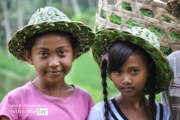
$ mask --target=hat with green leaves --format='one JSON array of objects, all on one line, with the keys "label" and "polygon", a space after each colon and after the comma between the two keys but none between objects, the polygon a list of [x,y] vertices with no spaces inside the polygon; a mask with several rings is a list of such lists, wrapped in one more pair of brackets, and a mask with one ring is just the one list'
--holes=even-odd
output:
[{"label": "hat with green leaves", "polygon": [[[155,34],[151,32],[145,28],[134,27],[128,30],[122,30],[114,28],[105,28],[100,30],[96,32],[95,40],[93,45],[92,48],[93,56],[97,64],[100,65],[101,59],[102,61],[102,57],[106,52],[109,43],[112,43],[116,41],[127,41],[139,46],[140,47],[144,49],[150,55],[154,61],[156,65],[157,74],[155,78],[156,78],[156,93],[158,93],[164,90],[169,86],[171,78],[172,78],[172,74],[169,63],[164,55],[159,49],[160,46],[158,41],[155,35],[152,34]],[[148,93],[148,90],[145,89],[145,93]]]},{"label": "hat with green leaves", "polygon": [[25,59],[23,55],[24,53],[24,44],[28,38],[29,38],[37,34],[42,33],[49,31],[63,31],[71,33],[77,37],[79,45],[78,46],[79,48],[78,57],[82,54],[88,51],[92,45],[93,44],[95,35],[94,34],[90,27],[89,27],[81,22],[76,22],[72,21],[63,13],[56,8],[52,7],[44,7],[46,8],[41,8],[36,11],[32,16],[29,21],[28,25],[23,28],[19,30],[13,35],[8,44],[9,49],[10,53],[16,57],[17,59],[25,61]]}]

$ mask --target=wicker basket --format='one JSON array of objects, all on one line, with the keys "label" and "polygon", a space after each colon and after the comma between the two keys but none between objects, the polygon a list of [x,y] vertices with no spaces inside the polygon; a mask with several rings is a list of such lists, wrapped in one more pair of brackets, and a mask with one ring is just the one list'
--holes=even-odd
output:
[{"label": "wicker basket", "polygon": [[[172,52],[180,49],[180,21],[173,16],[167,13],[168,12],[164,9],[167,3],[157,0],[156,1],[150,0],[99,0],[98,10],[96,15],[95,26],[95,31],[107,27],[113,27],[117,28],[124,29],[124,30],[130,27],[128,24],[129,21],[134,22],[134,23],[139,25],[142,27],[147,28],[151,30],[150,28],[154,27],[158,30],[162,31],[162,35],[156,35],[160,43],[161,47],[161,49],[165,54],[169,54]],[[152,13],[152,17],[147,16],[142,14],[140,10],[146,10],[151,13]],[[170,36],[172,32],[179,34],[179,38],[174,39]],[[123,5],[128,5],[130,6],[130,10],[125,9],[124,10]],[[168,48],[168,51],[163,50],[164,48]],[[165,22],[163,19],[164,17],[166,20]],[[166,21],[169,20],[169,22]],[[111,19],[114,18],[116,19]]]}]

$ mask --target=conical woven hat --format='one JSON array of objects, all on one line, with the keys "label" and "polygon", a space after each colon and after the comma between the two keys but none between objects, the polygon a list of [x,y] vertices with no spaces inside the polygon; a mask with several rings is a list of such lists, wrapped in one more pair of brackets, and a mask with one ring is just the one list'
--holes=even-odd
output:
[{"label": "conical woven hat", "polygon": [[[164,90],[169,86],[171,78],[172,78],[172,74],[169,63],[161,51],[154,46],[154,43],[156,43],[156,41],[148,41],[147,39],[143,39],[143,38],[132,34],[129,32],[113,28],[104,28],[96,33],[95,40],[95,41],[92,47],[93,55],[94,58],[97,64],[100,65],[101,59],[102,57],[106,52],[108,44],[117,41],[127,41],[139,46],[145,50],[147,51],[154,61],[156,65],[157,74],[156,77],[156,93],[158,93]],[[145,93],[148,93],[149,90],[145,89]]]},{"label": "conical woven hat", "polygon": [[24,47],[24,43],[26,42],[27,38],[31,37],[37,34],[49,31],[63,31],[71,33],[77,37],[79,44],[79,50],[78,57],[82,54],[88,51],[92,45],[93,44],[95,35],[94,35],[93,31],[89,27],[84,24],[80,22],[73,22],[63,13],[57,9],[53,7],[47,7],[39,9],[32,15],[28,24],[28,25],[21,29],[16,32],[10,40],[8,45],[10,53],[16,57],[18,59],[25,61],[25,58],[23,57]]}]

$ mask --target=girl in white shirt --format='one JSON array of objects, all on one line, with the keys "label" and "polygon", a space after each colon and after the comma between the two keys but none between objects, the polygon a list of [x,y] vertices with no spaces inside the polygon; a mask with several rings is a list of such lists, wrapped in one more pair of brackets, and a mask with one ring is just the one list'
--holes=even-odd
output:
[{"label": "girl in white shirt", "polygon": [[[172,77],[172,73],[167,60],[163,55],[157,46],[158,41],[147,39],[142,38],[132,34],[126,31],[119,30],[114,28],[106,28],[97,32],[96,35],[95,41],[92,47],[93,55],[94,59],[98,64],[100,63],[102,82],[103,87],[104,101],[97,104],[92,108],[88,118],[88,120],[170,120],[171,115],[168,108],[159,103],[155,102],[155,94],[159,93],[167,88]],[[108,100],[107,84],[106,80],[107,76],[111,79],[117,89],[119,90],[120,94]],[[142,29],[139,33],[146,31],[146,29]],[[145,95],[149,95],[148,100]],[[150,37],[152,33],[148,33]],[[102,60],[100,59],[103,55]]]}]

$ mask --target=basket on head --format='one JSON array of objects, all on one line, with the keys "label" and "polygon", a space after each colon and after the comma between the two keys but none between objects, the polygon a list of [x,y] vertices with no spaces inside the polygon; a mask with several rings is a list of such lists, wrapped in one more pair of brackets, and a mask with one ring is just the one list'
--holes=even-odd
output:
[{"label": "basket on head", "polygon": [[168,13],[167,12],[164,7],[168,4],[159,0],[152,1],[154,0],[99,0],[98,10],[96,15],[95,26],[95,31],[97,31],[103,28],[111,27],[120,29],[125,30],[132,27],[133,26],[138,26],[149,29],[157,36],[161,46],[161,50],[167,55],[174,51],[179,50],[180,48],[180,21],[173,16]]},{"label": "basket on head", "polygon": [[[119,41],[123,41],[130,42],[142,48],[143,49],[150,55],[154,62],[156,66],[156,72],[155,81],[156,81],[155,85],[156,89],[155,93],[159,93],[164,90],[168,88],[170,81],[172,77],[172,73],[170,68],[169,63],[162,52],[159,49],[159,42],[154,34],[145,28],[133,27],[132,29],[126,30],[122,30],[115,28],[105,28],[100,30],[96,32],[96,35],[94,43],[92,47],[92,51],[94,59],[99,66],[102,60],[102,56],[107,52],[107,48],[110,43],[118,42]],[[145,87],[145,94],[149,94],[150,89],[149,88],[151,87],[147,87],[146,89]],[[108,77],[111,79],[111,78],[109,75]]]},{"label": "basket on head", "polygon": [[172,15],[178,19],[180,20],[180,0],[171,0],[170,2],[169,0],[165,8],[168,12],[168,13]]}]

